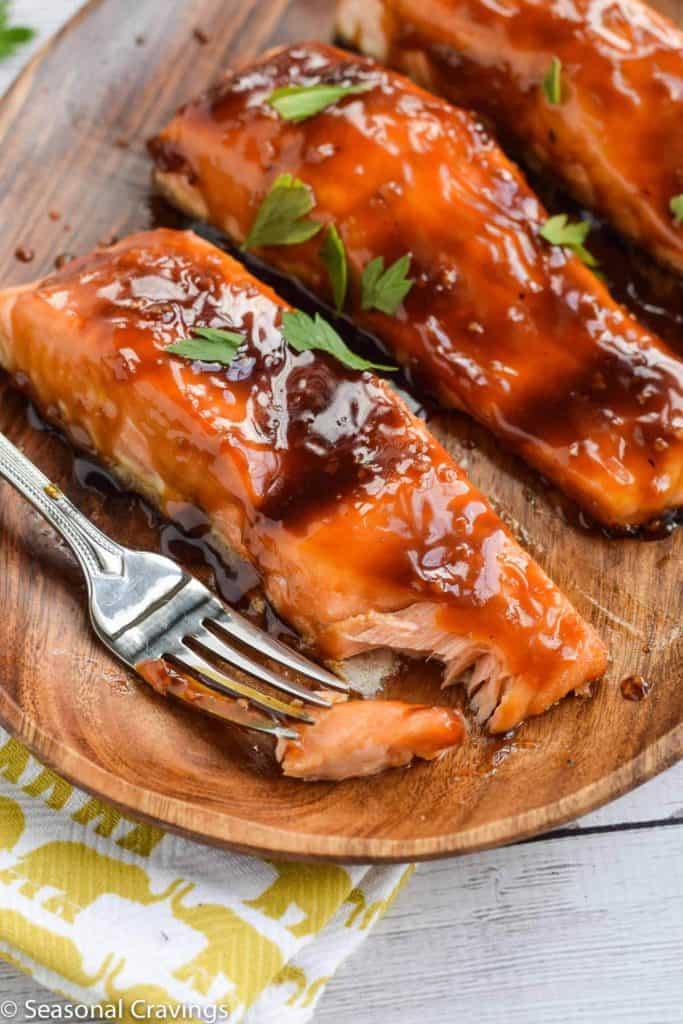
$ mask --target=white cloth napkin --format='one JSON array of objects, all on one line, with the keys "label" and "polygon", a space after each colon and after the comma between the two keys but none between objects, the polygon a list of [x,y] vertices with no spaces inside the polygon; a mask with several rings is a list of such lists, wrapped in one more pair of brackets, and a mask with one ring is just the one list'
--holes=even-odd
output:
[{"label": "white cloth napkin", "polygon": [[326,984],[343,960],[365,939],[408,876],[412,868],[288,864],[218,851],[134,822],[111,807],[73,787],[36,761],[21,744],[0,729],[0,955],[73,1003],[101,1004],[111,1020],[228,1020],[253,1024],[296,1024],[309,1020]]}]

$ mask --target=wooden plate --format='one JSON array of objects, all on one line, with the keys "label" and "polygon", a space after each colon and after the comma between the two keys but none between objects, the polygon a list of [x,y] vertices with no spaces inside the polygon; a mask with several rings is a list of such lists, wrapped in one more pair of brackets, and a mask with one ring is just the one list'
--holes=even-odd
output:
[{"label": "wooden plate", "polygon": [[[610,643],[614,662],[592,701],[570,699],[501,742],[483,739],[438,763],[337,785],[296,783],[255,769],[244,737],[160,699],[108,657],[87,626],[83,586],[72,558],[32,510],[4,483],[0,489],[0,589],[3,625],[0,653],[0,720],[42,759],[71,780],[139,817],[214,844],[284,856],[372,861],[437,857],[510,842],[576,817],[639,784],[680,758],[683,745],[683,606],[681,582],[683,530],[658,541],[610,540],[569,524],[557,510],[557,497],[516,460],[502,453],[486,434],[455,415],[442,415],[432,422],[480,487],[505,509],[532,552]],[[134,17],[125,17],[117,0],[91,2],[32,62],[0,105],[0,223],[2,227],[1,281],[10,285],[49,271],[59,253],[83,253],[102,240],[159,222],[148,188],[149,168],[144,143],[182,100],[206,85],[220,69],[284,40],[331,36],[334,3],[315,0],[136,0]],[[25,403],[3,381],[0,426],[107,531],[126,544],[167,549],[174,534],[151,525],[140,505],[128,496],[96,494],[76,482],[67,446],[27,418]],[[393,687],[417,697],[439,699],[435,672],[419,667]],[[654,684],[649,698],[637,703],[622,698],[619,682],[636,673]],[[27,265],[14,257],[18,246],[36,251]],[[84,463],[76,460],[76,476],[84,477]]]}]

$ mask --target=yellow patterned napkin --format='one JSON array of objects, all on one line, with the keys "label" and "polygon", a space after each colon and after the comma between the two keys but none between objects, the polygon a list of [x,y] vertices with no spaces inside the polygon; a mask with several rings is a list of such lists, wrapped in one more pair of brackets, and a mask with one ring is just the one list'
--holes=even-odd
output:
[{"label": "yellow patterned napkin", "polygon": [[392,900],[412,869],[404,867],[310,866],[267,861],[211,849],[132,821],[111,807],[73,787],[36,761],[26,749],[0,729],[0,956],[73,1002],[102,1007],[96,1020],[228,1020],[245,1024],[298,1024],[309,1019],[326,983],[343,960],[360,944]]}]

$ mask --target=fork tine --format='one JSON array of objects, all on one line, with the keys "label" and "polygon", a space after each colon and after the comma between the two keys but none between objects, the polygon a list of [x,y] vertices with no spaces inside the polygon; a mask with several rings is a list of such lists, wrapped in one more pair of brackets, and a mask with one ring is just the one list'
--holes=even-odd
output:
[{"label": "fork tine", "polygon": [[296,652],[281,642],[269,636],[244,617],[233,611],[225,611],[208,620],[213,623],[221,630],[268,657],[291,669],[309,677],[322,685],[345,693],[349,692],[349,686],[337,676]]},{"label": "fork tine", "polygon": [[167,690],[168,694],[179,701],[220,720],[279,739],[296,740],[300,737],[296,731],[266,718],[257,718],[255,713],[251,712],[251,717],[247,718],[243,710],[237,707],[233,699],[227,700],[193,677],[189,694],[186,685],[177,686],[173,681],[169,682]]},{"label": "fork tine", "polygon": [[255,688],[234,679],[220,672],[183,644],[182,653],[173,652],[169,657],[183,670],[199,674],[205,685],[219,693],[236,698],[243,698],[261,710],[313,725],[314,720],[303,710],[272,697]]},{"label": "fork tine", "polygon": [[275,673],[258,662],[248,657],[204,629],[200,632],[195,632],[191,635],[193,640],[219,658],[227,661],[235,667],[270,685],[274,688],[314,705],[326,708],[331,706],[330,701],[324,697]]}]

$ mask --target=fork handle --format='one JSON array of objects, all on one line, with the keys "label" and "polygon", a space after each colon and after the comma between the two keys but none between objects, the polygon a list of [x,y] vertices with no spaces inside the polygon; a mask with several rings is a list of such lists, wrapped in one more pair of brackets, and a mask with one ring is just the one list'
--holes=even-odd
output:
[{"label": "fork handle", "polygon": [[0,474],[31,503],[36,510],[57,530],[73,551],[86,575],[123,575],[123,549],[95,527],[43,473],[0,432]]}]

